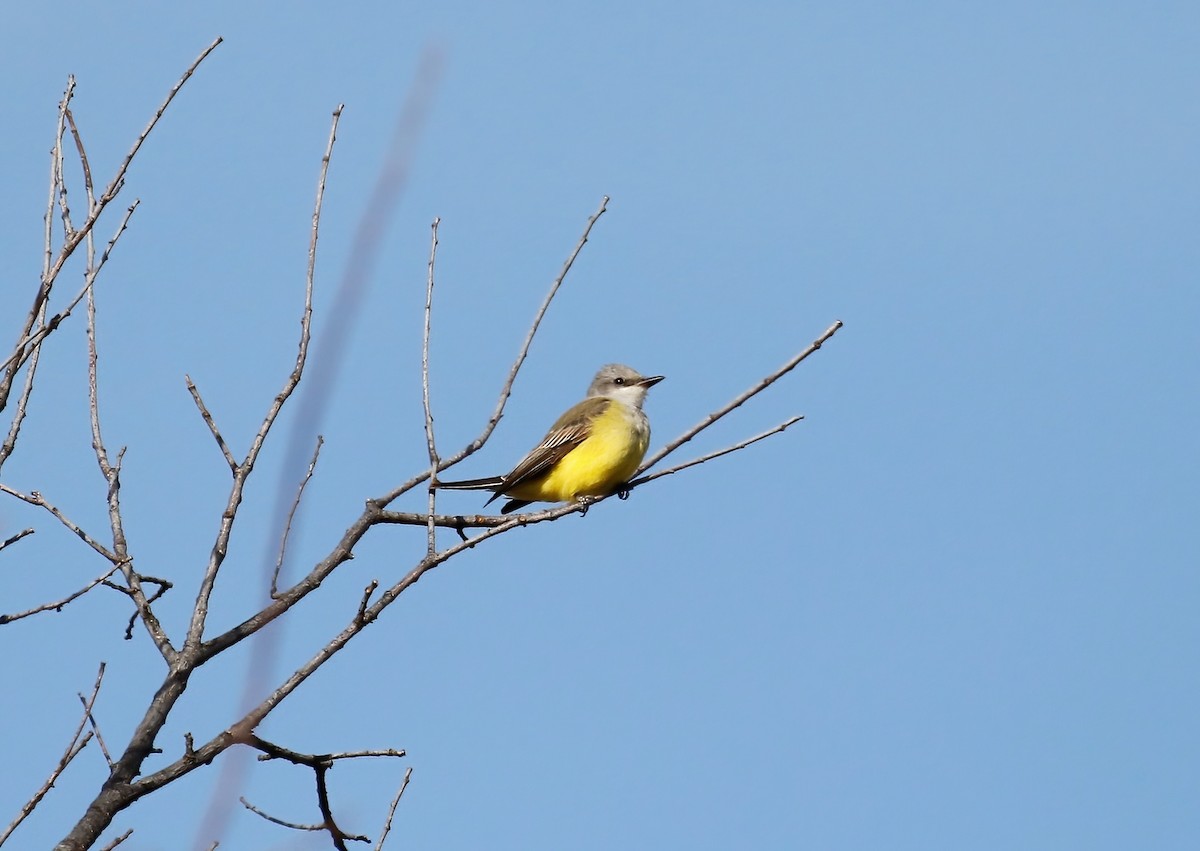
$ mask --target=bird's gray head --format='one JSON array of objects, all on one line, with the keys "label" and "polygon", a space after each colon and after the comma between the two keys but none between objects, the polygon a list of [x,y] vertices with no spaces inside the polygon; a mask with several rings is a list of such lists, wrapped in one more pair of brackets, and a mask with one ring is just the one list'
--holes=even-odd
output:
[{"label": "bird's gray head", "polygon": [[588,397],[600,397],[612,399],[637,408],[641,408],[648,389],[662,380],[665,376],[642,376],[635,370],[622,364],[610,364],[601,368],[594,378],[588,390]]}]

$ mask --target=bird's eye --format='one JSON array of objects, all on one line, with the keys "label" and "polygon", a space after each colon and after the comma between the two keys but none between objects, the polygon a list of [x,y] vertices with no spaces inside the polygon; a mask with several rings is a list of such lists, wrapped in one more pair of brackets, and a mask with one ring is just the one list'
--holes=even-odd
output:
[{"label": "bird's eye", "polygon": [[613,379],[615,384],[620,385],[625,385],[625,378],[617,376]]}]

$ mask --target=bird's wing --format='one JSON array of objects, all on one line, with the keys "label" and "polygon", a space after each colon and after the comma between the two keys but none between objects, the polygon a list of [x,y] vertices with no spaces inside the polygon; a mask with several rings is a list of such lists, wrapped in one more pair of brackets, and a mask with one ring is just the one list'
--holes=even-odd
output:
[{"label": "bird's wing", "polygon": [[546,473],[565,456],[580,445],[591,434],[591,422],[602,413],[610,403],[609,399],[594,397],[585,400],[572,407],[557,420],[540,443],[523,458],[508,475],[504,476],[504,492]]}]

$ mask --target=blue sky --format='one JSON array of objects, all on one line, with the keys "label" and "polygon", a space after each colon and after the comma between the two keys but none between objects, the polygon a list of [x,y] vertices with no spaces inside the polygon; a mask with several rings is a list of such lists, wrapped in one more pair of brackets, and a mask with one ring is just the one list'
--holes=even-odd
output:
[{"label": "blue sky", "polygon": [[[4,196],[0,206],[0,340],[14,337],[39,275],[49,146],[66,75],[78,77],[75,108],[98,180],[106,180],[177,76],[219,34],[224,42],[187,85],[132,167],[123,198],[142,203],[102,278],[99,297],[104,423],[110,446],[128,446],[123,489],[133,552],[143,571],[177,583],[160,605],[169,629],[180,630],[215,533],[228,476],[182,382],[193,376],[236,452],[242,452],[293,362],[314,186],[333,107],[346,104],[330,173],[318,264],[315,360],[356,229],[423,50],[440,54],[442,71],[404,193],[391,219],[320,430],[327,440],[293,547],[297,567],[321,557],[362,506],[426,464],[420,412],[420,326],[430,221],[442,217],[431,368],[439,447],[453,450],[480,432],[536,306],[604,194],[612,199],[538,337],[494,440],[458,471],[469,477],[506,470],[607,361],[667,375],[647,402],[657,446],[787,359],[838,318],[846,327],[808,363],[692,445],[712,450],[801,412],[807,419],[785,435],[593,509],[480,547],[429,575],[262,725],[263,736],[300,751],[407,748],[406,761],[340,765],[329,777],[343,827],[375,837],[405,767],[414,772],[396,819],[394,847],[451,849],[768,848],[1192,848],[1200,831],[1200,669],[1197,416],[1200,13],[1188,3],[840,4],[356,4],[343,8],[215,2],[189,10],[123,2],[53,18],[37,3],[6,10]],[[0,780],[0,814],[14,814],[59,756],[101,659],[109,665],[96,713],[111,748],[119,746],[162,673],[145,635],[121,641],[128,603],[111,592],[0,630],[9,769]],[[83,526],[103,531],[103,487],[89,448],[82,316],[74,316],[48,347],[24,442],[0,481],[51,497]],[[369,580],[396,581],[424,552],[419,533],[378,529],[284,630],[273,685],[343,626]],[[33,524],[39,533],[0,554],[0,612],[16,611],[76,589],[103,566],[33,508],[0,501],[0,539]],[[214,607],[214,630],[253,611],[285,441],[297,422],[287,415],[252,484]],[[117,817],[130,849],[208,847],[198,825],[219,773],[211,767]],[[248,653],[242,651],[200,672],[158,744],[173,760],[187,731],[206,739],[234,720]],[[76,819],[103,779],[103,759],[89,747],[9,845],[47,848]],[[241,794],[283,819],[317,821],[311,778],[295,767],[253,765]],[[325,848],[327,838],[289,833],[238,809],[221,848]],[[478,494],[446,493],[446,511],[478,511]]]}]

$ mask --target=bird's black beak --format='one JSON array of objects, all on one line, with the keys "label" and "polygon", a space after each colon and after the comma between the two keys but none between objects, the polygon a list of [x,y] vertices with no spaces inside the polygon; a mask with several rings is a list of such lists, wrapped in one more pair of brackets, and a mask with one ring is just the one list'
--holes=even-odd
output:
[{"label": "bird's black beak", "polygon": [[647,388],[651,387],[664,380],[665,376],[660,375],[658,376],[643,377],[638,383],[639,385]]}]

